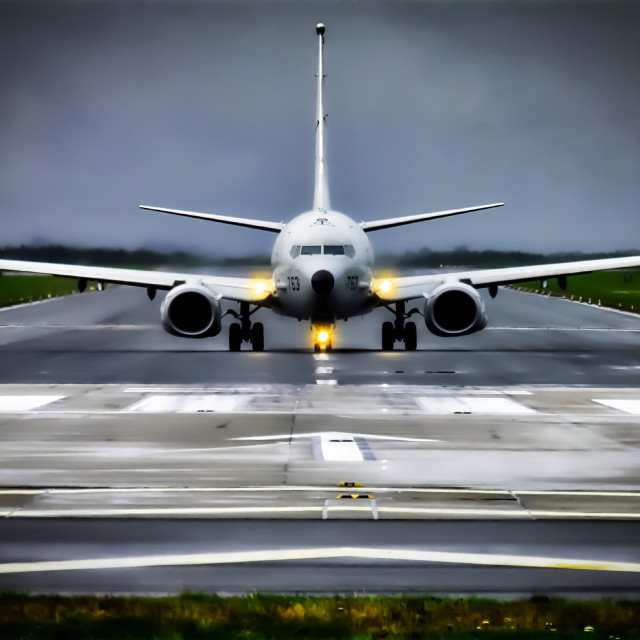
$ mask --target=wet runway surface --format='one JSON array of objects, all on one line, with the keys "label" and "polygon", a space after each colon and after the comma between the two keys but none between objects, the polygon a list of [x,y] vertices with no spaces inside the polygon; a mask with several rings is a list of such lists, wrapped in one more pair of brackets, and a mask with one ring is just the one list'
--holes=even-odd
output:
[{"label": "wet runway surface", "polygon": [[496,593],[503,594],[552,593],[580,596],[640,594],[640,464],[638,420],[640,413],[640,317],[507,290],[487,302],[490,326],[480,334],[454,339],[436,338],[419,325],[418,352],[379,352],[380,324],[391,316],[384,310],[340,325],[332,354],[312,354],[308,325],[259,311],[266,333],[266,352],[226,352],[226,332],[211,340],[189,341],[166,335],[159,326],[159,302],[148,302],[143,291],[120,287],[0,312],[0,588],[61,592],[114,592],[173,593],[188,589],[224,593],[255,591]]},{"label": "wet runway surface", "polygon": [[[309,325],[262,310],[253,318],[265,323],[265,353],[228,353],[226,325],[219,337],[202,340],[187,340],[167,335],[159,325],[159,299],[151,303],[140,289],[123,288],[94,292],[20,308],[0,311],[0,383],[49,383],[228,384],[265,383],[316,384],[319,366],[311,354]],[[381,323],[393,317],[385,309],[339,324],[331,364],[324,367],[339,384],[498,385],[539,384],[609,386],[640,386],[640,318],[566,301],[501,289],[496,300],[487,299],[489,325],[483,332],[458,338],[441,338],[431,335],[417,317],[419,328],[418,351],[384,353],[379,350]]]}]

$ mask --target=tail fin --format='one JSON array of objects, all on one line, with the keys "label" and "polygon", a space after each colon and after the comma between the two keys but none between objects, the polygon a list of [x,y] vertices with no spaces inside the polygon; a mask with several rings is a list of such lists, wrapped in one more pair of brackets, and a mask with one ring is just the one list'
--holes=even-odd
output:
[{"label": "tail fin", "polygon": [[318,59],[317,82],[316,140],[315,163],[315,176],[313,209],[323,211],[330,209],[330,203],[328,185],[327,168],[325,156],[325,147],[324,134],[325,116],[323,104],[323,82],[324,78],[323,69],[323,54],[325,27],[321,22],[316,25],[316,32],[318,36]]}]

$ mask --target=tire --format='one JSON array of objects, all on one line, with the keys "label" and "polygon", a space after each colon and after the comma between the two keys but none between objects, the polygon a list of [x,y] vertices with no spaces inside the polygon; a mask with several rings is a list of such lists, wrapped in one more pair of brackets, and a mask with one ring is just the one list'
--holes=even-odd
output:
[{"label": "tire", "polygon": [[404,329],[404,339],[405,349],[408,351],[412,351],[416,350],[417,344],[417,333],[416,324],[413,322],[406,322]]},{"label": "tire", "polygon": [[394,333],[394,325],[390,322],[384,322],[382,325],[382,351],[392,351],[394,347],[395,338]]},{"label": "tire", "polygon": [[242,342],[241,327],[239,323],[232,323],[229,328],[229,351],[240,351]]},{"label": "tire", "polygon": [[260,352],[264,350],[264,328],[262,323],[253,323],[251,330],[251,342],[253,350]]}]

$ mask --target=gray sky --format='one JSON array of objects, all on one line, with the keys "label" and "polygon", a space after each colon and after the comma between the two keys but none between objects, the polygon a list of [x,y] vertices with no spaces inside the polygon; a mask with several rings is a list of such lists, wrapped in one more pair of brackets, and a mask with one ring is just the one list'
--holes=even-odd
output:
[{"label": "gray sky", "polygon": [[508,203],[503,209],[370,234],[377,252],[465,245],[474,248],[511,248],[536,251],[640,249],[640,82],[640,5],[632,3],[532,2],[152,2],[51,2],[0,2],[0,194],[1,244],[56,242],[115,247],[187,248],[224,255],[271,252],[272,234],[140,211],[138,203],[286,221],[312,205],[316,21],[327,24],[326,51],[329,175],[333,207],[361,220],[500,201]]}]

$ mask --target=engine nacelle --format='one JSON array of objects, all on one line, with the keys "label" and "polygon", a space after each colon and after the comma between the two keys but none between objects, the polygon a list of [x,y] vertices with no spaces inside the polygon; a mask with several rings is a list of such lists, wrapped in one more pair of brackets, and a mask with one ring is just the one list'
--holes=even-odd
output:
[{"label": "engine nacelle", "polygon": [[425,324],[430,331],[439,336],[458,336],[473,333],[481,330],[487,325],[487,319],[484,302],[478,292],[472,287],[463,283],[443,284],[435,289],[425,303],[424,312]]},{"label": "engine nacelle", "polygon": [[161,322],[164,329],[170,334],[182,337],[193,338],[203,338],[217,335],[221,330],[221,306],[210,290],[201,285],[182,284],[174,288],[167,293],[161,305]]}]

